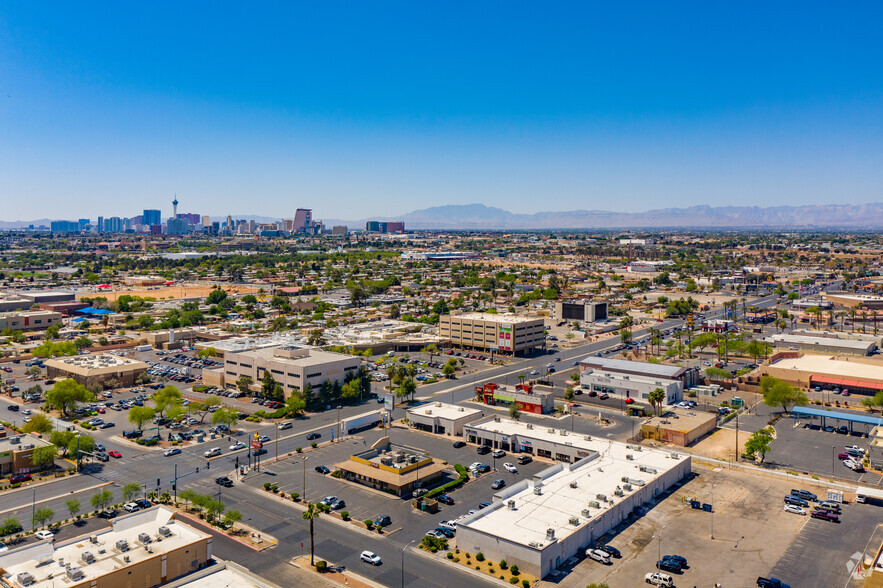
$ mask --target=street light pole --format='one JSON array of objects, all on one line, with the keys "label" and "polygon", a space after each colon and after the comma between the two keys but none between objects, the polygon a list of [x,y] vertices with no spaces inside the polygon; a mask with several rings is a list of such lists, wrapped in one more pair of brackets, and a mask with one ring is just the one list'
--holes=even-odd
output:
[{"label": "street light pole", "polygon": [[658,542],[658,556],[657,561],[661,560],[661,550],[662,532],[665,528],[664,524],[659,531]]},{"label": "street light pole", "polygon": [[339,443],[341,435],[340,428],[340,414],[341,406],[339,405],[335,408],[337,408],[337,439]]},{"label": "street light pole", "polygon": [[306,461],[308,460],[308,456],[303,456],[303,499],[306,500],[305,481]]},{"label": "street light pole", "polygon": [[416,540],[413,540],[404,545],[401,552],[401,588],[404,588],[404,556],[405,550]]}]

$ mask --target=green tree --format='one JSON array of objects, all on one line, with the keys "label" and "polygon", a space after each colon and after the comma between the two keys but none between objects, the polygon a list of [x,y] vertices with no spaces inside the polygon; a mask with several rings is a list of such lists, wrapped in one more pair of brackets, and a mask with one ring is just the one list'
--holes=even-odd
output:
[{"label": "green tree", "polygon": [[513,403],[509,405],[508,412],[510,418],[514,420],[519,420],[521,412],[517,404],[513,402]]},{"label": "green tree", "polygon": [[306,406],[305,400],[302,394],[298,392],[293,392],[285,402],[288,416],[296,416],[300,413],[305,410]]},{"label": "green tree", "polygon": [[765,456],[770,450],[773,439],[771,427],[759,430],[751,434],[745,445],[745,452],[749,459],[755,459],[756,454],[760,454],[762,464],[765,460]]},{"label": "green tree", "polygon": [[0,524],[0,537],[4,537],[22,531],[22,526],[19,520],[13,517],[9,517],[5,519]]},{"label": "green tree", "polygon": [[51,432],[53,429],[53,424],[50,418],[40,412],[32,416],[29,422],[25,423],[22,428],[23,431],[27,433],[36,433],[45,434]]},{"label": "green tree", "polygon": [[705,375],[712,379],[717,379],[724,380],[732,378],[732,374],[728,370],[711,366],[705,369]]},{"label": "green tree", "polygon": [[182,399],[182,394],[175,386],[166,386],[155,394],[154,400],[157,413],[161,416],[163,416],[167,409],[176,404],[180,404]]},{"label": "green tree", "polygon": [[873,397],[864,399],[862,400],[862,404],[870,410],[872,411],[876,408],[879,409],[883,409],[883,391],[878,391]]},{"label": "green tree", "polygon": [[209,396],[201,401],[192,402],[188,407],[191,413],[199,415],[200,419],[200,423],[202,423],[207,415],[212,411],[214,407],[219,407],[223,404],[218,396]]},{"label": "green tree", "polygon": [[569,402],[573,401],[575,396],[574,389],[571,387],[567,387],[564,394],[564,399]]},{"label": "green tree", "polygon": [[152,407],[144,407],[134,406],[129,410],[128,421],[135,425],[138,430],[143,429],[144,424],[155,418],[156,412]]},{"label": "green tree", "polygon": [[[434,355],[440,354],[440,351],[436,344],[430,343],[424,347],[423,351],[429,355],[429,362],[432,363]],[[441,312],[437,314],[442,314]]]},{"label": "green tree", "polygon": [[240,392],[244,394],[250,394],[250,387],[254,380],[249,376],[245,376],[243,375],[237,380],[236,385]]},{"label": "green tree", "polygon": [[51,407],[62,412],[63,416],[67,416],[69,412],[75,409],[78,403],[85,402],[89,402],[94,400],[94,395],[82,385],[78,383],[73,379],[67,378],[55,384],[52,389],[47,392],[46,397],[46,404]]},{"label": "green tree", "polygon": [[66,506],[72,519],[80,512],[81,508],[81,504],[79,500],[74,498],[66,500]]},{"label": "green tree", "polygon": [[113,503],[113,494],[109,489],[104,489],[97,492],[90,498],[90,503],[94,509],[100,511],[105,509]]},{"label": "green tree", "polygon": [[211,291],[206,300],[206,304],[210,306],[218,304],[222,301],[227,298],[227,293],[220,289],[216,289]]},{"label": "green tree", "polygon": [[32,522],[35,529],[43,526],[52,519],[55,513],[50,507],[40,507],[35,510],[32,517]]},{"label": "green tree", "polygon": [[805,393],[782,380],[769,376],[764,376],[761,380],[760,392],[762,393],[764,403],[769,406],[781,406],[784,412],[788,412],[790,406],[802,404],[806,404],[808,400]]},{"label": "green tree", "polygon": [[41,446],[34,449],[31,456],[31,462],[33,466],[39,469],[44,469],[54,466],[57,453],[57,448],[53,445],[48,445],[44,446]]},{"label": "green tree", "polygon": [[224,517],[224,525],[228,527],[232,527],[235,523],[241,521],[243,517],[242,513],[238,510],[230,510],[225,512]]},{"label": "green tree", "polygon": [[50,438],[50,442],[62,452],[62,458],[68,455],[68,448],[71,441],[77,435],[72,431],[64,430],[62,431],[52,431]]},{"label": "green tree", "polygon": [[137,495],[141,493],[143,489],[140,483],[134,482],[129,482],[122,487],[121,492],[123,502],[129,502],[134,499]]},{"label": "green tree", "polygon": [[456,371],[455,366],[447,362],[442,369],[442,372],[445,377],[449,379],[455,375]]},{"label": "green tree", "polygon": [[238,411],[234,409],[225,407],[220,409],[213,413],[212,418],[212,422],[214,425],[223,424],[231,428],[235,426],[238,421]]},{"label": "green tree", "polygon": [[72,456],[76,460],[78,456],[77,453],[79,449],[81,455],[84,453],[93,453],[95,449],[95,441],[91,436],[85,435],[78,435],[71,439],[68,446],[68,454]]},{"label": "green tree", "polygon": [[82,336],[77,338],[74,342],[75,347],[79,350],[87,348],[93,346],[93,341],[86,336]]},{"label": "green tree", "polygon": [[412,400],[413,396],[416,392],[417,388],[417,382],[412,378],[408,377],[408,378],[403,379],[401,383],[395,392],[396,396],[405,399]]},{"label": "green tree", "polygon": [[653,407],[656,414],[658,415],[660,411],[662,404],[665,399],[665,391],[660,387],[658,387],[653,390],[649,392],[647,400]]},{"label": "green tree", "polygon": [[302,519],[309,521],[310,541],[310,547],[311,555],[310,564],[314,566],[314,521],[319,518],[320,512],[315,503],[308,503],[306,510],[302,515]]}]

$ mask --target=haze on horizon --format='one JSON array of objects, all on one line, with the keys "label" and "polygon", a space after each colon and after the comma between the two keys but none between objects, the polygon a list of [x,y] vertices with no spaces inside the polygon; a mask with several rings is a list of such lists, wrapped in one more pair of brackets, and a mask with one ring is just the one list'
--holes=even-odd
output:
[{"label": "haze on horizon", "polygon": [[396,215],[435,205],[479,202],[518,213],[581,209],[631,212],[701,204],[759,206],[880,202],[883,183],[883,49],[878,32],[883,6],[869,2],[834,8],[824,3],[777,4],[635,3],[610,8],[568,2],[550,6],[524,2],[418,4],[205,2],[144,4],[3,3],[0,12],[0,220],[137,215],[144,208],[161,208],[166,216],[174,193],[183,212],[291,217],[296,207],[312,207],[316,218],[354,219]]}]

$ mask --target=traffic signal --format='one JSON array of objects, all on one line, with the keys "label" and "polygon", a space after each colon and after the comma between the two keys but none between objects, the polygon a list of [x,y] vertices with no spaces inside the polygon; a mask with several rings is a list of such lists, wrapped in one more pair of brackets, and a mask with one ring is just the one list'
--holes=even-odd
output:
[{"label": "traffic signal", "polygon": [[173,492],[176,492],[176,484],[174,481],[172,484],[172,488]]}]

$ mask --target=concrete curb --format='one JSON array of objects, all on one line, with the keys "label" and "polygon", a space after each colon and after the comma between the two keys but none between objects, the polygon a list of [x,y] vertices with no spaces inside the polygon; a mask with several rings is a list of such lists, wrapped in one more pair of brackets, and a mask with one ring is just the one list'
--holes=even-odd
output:
[{"label": "concrete curb", "polygon": [[454,566],[453,569],[461,570],[477,578],[487,581],[493,582],[500,586],[511,588],[513,585],[508,582],[481,572],[475,570],[467,566],[452,562],[445,557],[440,557],[424,551],[415,547],[410,547],[406,550],[418,554],[433,561],[439,561],[451,566]]}]

